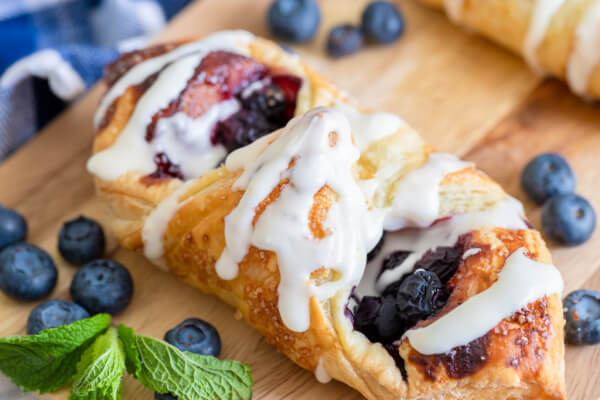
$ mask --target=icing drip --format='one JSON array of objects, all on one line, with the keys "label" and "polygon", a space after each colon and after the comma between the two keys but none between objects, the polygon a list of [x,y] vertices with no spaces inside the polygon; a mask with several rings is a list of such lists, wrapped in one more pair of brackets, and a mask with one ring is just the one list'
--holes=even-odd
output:
[{"label": "icing drip", "polygon": [[203,39],[197,41],[182,45],[167,53],[160,56],[151,58],[134,66],[117,81],[107,92],[102,99],[94,116],[94,124],[97,129],[108,108],[113,102],[117,98],[123,94],[127,88],[141,83],[147,78],[163,69],[167,65],[187,55],[194,53],[199,53],[206,54],[209,50],[226,49],[232,52],[241,53],[239,46],[248,44],[255,38],[251,33],[243,31],[223,31],[208,36]]},{"label": "icing drip", "polygon": [[[249,164],[234,185],[233,190],[246,190],[237,206],[225,219],[225,236],[227,245],[216,264],[217,274],[223,279],[234,279],[238,273],[238,266],[251,246],[276,252],[280,275],[278,308],[283,322],[291,330],[301,332],[310,327],[309,298],[314,295],[318,300],[330,298],[340,289],[358,283],[363,272],[367,251],[376,244],[381,234],[381,226],[370,224],[365,198],[352,174],[352,167],[359,157],[359,151],[352,143],[350,127],[344,115],[330,108],[321,107],[293,119],[279,136],[259,154],[255,161]],[[313,236],[309,215],[314,203],[314,195],[326,186],[337,194],[336,200],[329,208],[324,226],[325,236],[319,239]],[[322,266],[337,271],[340,278],[317,285],[310,280],[311,273]],[[265,139],[247,149],[232,154],[225,163],[228,168],[251,155],[256,155],[261,147],[268,143]],[[257,206],[277,188],[281,187],[279,196],[266,207],[258,219],[254,222]]]},{"label": "icing drip", "polygon": [[567,68],[567,80],[572,90],[579,95],[584,95],[587,91],[592,73],[600,61],[600,2],[596,2],[585,12],[575,34],[575,44]]},{"label": "icing drip", "polygon": [[502,270],[498,275],[498,280],[486,290],[472,297],[442,317],[426,327],[410,330],[405,334],[413,348],[425,355],[448,353],[452,348],[465,345],[486,334],[503,320],[529,304],[545,296],[562,293],[563,283],[560,273],[553,265],[537,262],[532,260],[524,254],[524,247],[516,251],[508,257]]},{"label": "icing drip", "polygon": [[445,9],[448,16],[452,21],[456,23],[460,22],[461,17],[464,6],[464,0],[444,0]]},{"label": "icing drip", "polygon": [[566,0],[536,0],[534,5],[529,29],[523,45],[523,51],[525,59],[533,70],[540,74],[544,74],[545,72],[539,63],[537,55],[537,51],[540,45],[543,41],[545,37],[552,18]]},{"label": "icing drip", "polygon": [[397,230],[409,226],[425,227],[431,225],[439,216],[439,185],[446,175],[472,166],[472,163],[462,161],[450,154],[436,153],[431,153],[426,163],[421,167],[411,171],[401,180],[397,183],[394,189],[394,199],[391,207],[385,211],[384,226],[386,230]]},{"label": "icing drip", "polygon": [[336,101],[333,108],[343,113],[349,121],[358,148],[362,151],[366,149],[371,143],[393,134],[402,128],[406,128],[407,124],[400,118],[394,114],[382,112],[365,113],[360,111],[348,104],[341,101]]},{"label": "icing drip", "polygon": [[[522,204],[513,198],[509,198],[493,208],[484,211],[455,215],[448,219],[440,221],[425,229],[407,229],[387,234],[384,246],[377,257],[369,263],[364,275],[354,293],[359,297],[380,295],[386,287],[402,278],[406,274],[412,272],[415,264],[427,251],[435,249],[436,247],[453,246],[461,235],[468,233],[486,226],[510,229],[528,229],[522,218],[524,214]],[[380,275],[380,270],[384,257],[396,250],[403,250],[412,252],[405,260],[394,268],[383,271]]]},{"label": "icing drip", "polygon": [[162,259],[164,253],[163,240],[164,234],[169,222],[178,209],[184,204],[179,202],[179,198],[183,195],[193,182],[191,181],[181,185],[172,193],[161,201],[152,211],[147,217],[144,223],[142,231],[142,238],[144,245],[144,255],[157,266],[164,270],[168,270],[168,268]]},{"label": "icing drip", "polygon": [[320,358],[314,373],[316,378],[318,382],[322,383],[326,383],[331,382],[332,378],[328,373],[325,368],[323,364],[323,360],[324,359]]}]

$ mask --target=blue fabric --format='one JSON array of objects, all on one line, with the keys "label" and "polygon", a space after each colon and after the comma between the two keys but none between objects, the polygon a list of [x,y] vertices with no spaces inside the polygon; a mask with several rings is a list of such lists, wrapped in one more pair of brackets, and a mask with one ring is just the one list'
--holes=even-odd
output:
[{"label": "blue fabric", "polygon": [[100,78],[105,64],[115,59],[119,54],[119,49],[131,50],[131,43],[139,45],[161,29],[166,21],[188,4],[190,0],[0,0],[0,85],[0,161],[29,139],[57,114]]}]

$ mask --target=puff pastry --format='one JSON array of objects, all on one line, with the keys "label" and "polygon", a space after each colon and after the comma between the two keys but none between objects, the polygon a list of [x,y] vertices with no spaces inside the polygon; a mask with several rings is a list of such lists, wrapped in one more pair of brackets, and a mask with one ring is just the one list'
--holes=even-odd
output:
[{"label": "puff pastry", "polygon": [[[527,226],[519,203],[472,165],[436,152],[396,115],[364,112],[295,57],[272,43],[240,32],[224,32],[196,42],[175,43],[127,55],[107,69],[109,91],[99,109],[98,130],[88,168],[95,176],[98,196],[109,206],[108,222],[124,247],[143,252],[150,260],[207,293],[216,295],[237,309],[247,322],[298,365],[314,372],[320,381],[336,378],[361,392],[367,399],[564,399],[563,322],[560,295],[562,280],[539,233]],[[189,54],[201,54],[189,64],[195,68],[212,53],[228,49],[276,70],[302,78],[295,105],[295,118],[283,127],[230,154],[224,164],[183,179],[170,175],[153,176],[155,152],[168,149],[144,139],[149,121],[182,90],[207,84],[208,70],[189,78],[190,66],[180,66],[184,46],[195,45]],[[434,270],[440,265],[447,299],[440,310],[392,339],[371,341],[357,326],[357,312],[366,297],[374,298],[419,268]],[[172,73],[171,87],[180,73],[184,85],[161,100],[151,89]],[[407,251],[405,259],[382,271],[381,261],[397,250]],[[202,141],[201,135],[214,135],[214,128],[193,124],[194,140]],[[191,103],[205,100],[206,88],[192,93]],[[171,150],[171,161],[186,163],[186,158]],[[167,129],[159,134],[181,137],[181,131]],[[465,326],[441,335],[439,327]],[[143,90],[131,84],[145,74]],[[453,253],[452,260],[434,255],[439,251]],[[145,114],[145,124],[136,124],[136,113]],[[226,80],[235,66],[224,65]],[[245,82],[261,91],[264,84]],[[137,68],[137,79],[126,75]],[[208,106],[197,119],[212,112]]]},{"label": "puff pastry", "polygon": [[443,9],[454,22],[479,32],[489,38],[522,55],[535,72],[548,74],[564,80],[568,83],[573,92],[579,95],[596,99],[600,98],[600,2],[595,0],[420,0],[424,3]]}]

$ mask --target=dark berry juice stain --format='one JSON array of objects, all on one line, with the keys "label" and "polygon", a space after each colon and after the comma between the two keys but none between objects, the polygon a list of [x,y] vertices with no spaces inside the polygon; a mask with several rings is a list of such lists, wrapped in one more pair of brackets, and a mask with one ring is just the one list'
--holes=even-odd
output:
[{"label": "dark berry juice stain", "polygon": [[463,346],[459,346],[452,349],[448,353],[428,356],[420,354],[416,350],[412,350],[408,360],[421,367],[423,374],[428,380],[435,381],[438,376],[440,366],[444,366],[447,372],[448,376],[454,379],[460,379],[472,375],[481,369],[485,364],[489,357],[487,351],[490,340],[489,333]]}]

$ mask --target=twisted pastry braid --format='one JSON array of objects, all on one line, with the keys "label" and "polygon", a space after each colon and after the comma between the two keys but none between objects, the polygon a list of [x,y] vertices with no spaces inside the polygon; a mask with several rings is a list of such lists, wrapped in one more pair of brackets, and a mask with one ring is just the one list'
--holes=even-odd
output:
[{"label": "twisted pastry braid", "polygon": [[541,74],[548,74],[566,81],[574,93],[581,96],[599,99],[600,92],[600,2],[591,0],[420,0],[428,5],[443,9],[454,22],[474,30],[523,56],[533,70]]},{"label": "twisted pastry braid", "polygon": [[[310,286],[317,291],[335,285],[331,296],[307,296],[308,327],[304,329],[291,328],[280,300],[283,281],[290,273],[280,252],[259,247],[252,240],[233,274],[226,276],[218,266],[225,252],[243,240],[243,224],[232,225],[233,216],[263,182],[257,179],[262,168],[284,161],[274,183],[256,205],[249,208],[252,229],[259,229],[260,223],[280,210],[282,199],[301,195],[305,184],[320,178],[320,171],[299,176],[293,174],[309,158],[352,180],[343,186],[328,180],[309,195],[309,214],[299,216],[301,223],[288,231],[294,241],[297,232],[308,232],[317,242],[337,234],[330,217],[343,208],[345,202],[356,203],[369,218],[377,219],[378,210],[390,210],[426,189],[426,197],[435,201],[432,214],[415,213],[414,226],[441,226],[463,215],[489,215],[509,200],[502,188],[473,166],[434,152],[413,129],[388,115],[374,115],[363,112],[300,61],[269,42],[254,38],[249,45],[251,57],[269,65],[285,64],[287,69],[302,75],[307,89],[298,101],[295,118],[288,125],[233,153],[224,164],[186,182],[174,177],[148,181],[140,171],[129,171],[111,180],[96,174],[97,195],[109,206],[107,220],[123,247],[144,253],[152,261],[204,292],[216,295],[236,309],[250,325],[299,366],[315,372],[321,378],[333,377],[360,391],[367,399],[564,399],[562,312],[559,294],[551,292],[536,298],[517,312],[499,319],[497,325],[483,336],[443,354],[426,354],[418,351],[404,335],[390,346],[371,341],[353,326],[349,302],[359,282],[343,280],[351,270],[323,265],[293,284]],[[494,226],[494,221],[462,234],[456,245],[461,251],[456,272],[447,285],[453,288],[449,300],[437,315],[418,323],[417,328],[432,324],[494,285],[507,260],[522,249],[529,259],[546,264],[552,259],[539,233],[528,228],[517,211],[517,227]],[[140,100],[128,89],[115,101],[111,119],[100,128],[93,147],[95,155],[115,144]],[[401,218],[388,220],[390,230],[398,229]],[[354,254],[358,260],[365,260],[367,248]],[[413,180],[425,187],[406,191]],[[232,226],[240,231],[232,241],[228,235]],[[359,198],[349,198],[348,193],[361,197],[364,189],[364,205]],[[349,229],[347,239],[362,233]],[[362,116],[375,123],[360,123]],[[344,254],[354,249],[341,246]],[[307,149],[294,146],[306,142]]]}]

